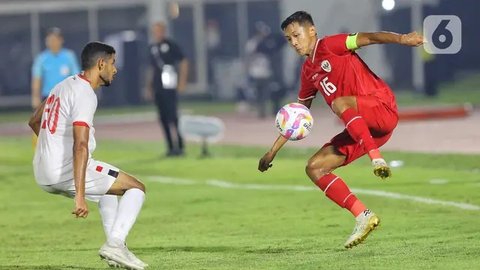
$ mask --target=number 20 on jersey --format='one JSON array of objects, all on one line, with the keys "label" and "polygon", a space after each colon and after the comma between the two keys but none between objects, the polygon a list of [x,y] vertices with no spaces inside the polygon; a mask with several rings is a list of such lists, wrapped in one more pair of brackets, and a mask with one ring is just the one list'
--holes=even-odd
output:
[{"label": "number 20 on jersey", "polygon": [[60,99],[54,95],[50,95],[52,96],[49,96],[45,105],[44,112],[44,116],[43,121],[41,127],[43,129],[47,129],[47,127],[51,134],[53,134],[56,132],[58,122],[60,105]]}]

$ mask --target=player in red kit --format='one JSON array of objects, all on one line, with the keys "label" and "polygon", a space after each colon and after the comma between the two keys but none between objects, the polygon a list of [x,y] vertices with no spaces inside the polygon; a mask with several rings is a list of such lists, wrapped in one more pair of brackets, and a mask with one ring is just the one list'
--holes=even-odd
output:
[{"label": "player in red kit", "polygon": [[[398,114],[394,95],[389,87],[384,81],[374,74],[355,52],[356,49],[373,44],[393,43],[411,46],[423,45],[423,37],[417,33],[401,34],[386,32],[343,34],[329,36],[319,39],[311,15],[303,11],[297,11],[282,22],[281,27],[288,41],[298,54],[307,57],[301,70],[301,85],[297,101],[310,108],[313,99],[319,92],[334,113],[345,123],[345,130],[336,136],[309,159],[306,168],[307,175],[325,194],[330,199],[340,206],[350,211],[357,220],[354,230],[343,246],[350,248],[361,243],[380,222],[378,216],[368,209],[350,190],[344,181],[338,176],[331,172],[337,168],[346,165],[366,154],[371,158],[375,175],[384,179],[392,175],[378,148],[387,142],[398,122]],[[263,172],[269,169],[276,154],[288,140],[280,135],[269,151],[260,159],[258,169]]]}]

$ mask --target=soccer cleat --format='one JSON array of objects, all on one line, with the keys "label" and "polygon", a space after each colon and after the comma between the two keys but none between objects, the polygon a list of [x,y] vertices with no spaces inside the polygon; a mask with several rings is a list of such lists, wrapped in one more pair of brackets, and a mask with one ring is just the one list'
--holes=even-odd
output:
[{"label": "soccer cleat", "polygon": [[131,260],[135,262],[139,265],[140,265],[145,268],[149,266],[149,265],[144,262],[137,257],[130,251],[126,245],[125,246],[127,254]]},{"label": "soccer cleat", "polygon": [[110,267],[130,269],[131,270],[144,270],[145,266],[132,259],[130,253],[125,245],[113,245],[107,242],[99,249],[99,255],[101,259],[105,260]]},{"label": "soccer cleat", "polygon": [[106,261],[109,266],[109,267],[114,268],[123,268],[123,266],[116,262],[111,260],[106,259],[102,259]]},{"label": "soccer cleat", "polygon": [[356,219],[356,223],[353,231],[351,235],[348,239],[344,244],[345,248],[351,248],[363,242],[367,237],[370,233],[372,231],[379,225],[380,219],[374,213],[367,209],[359,215]]},{"label": "soccer cleat", "polygon": [[373,171],[375,175],[383,179],[393,176],[390,169],[386,162],[383,158],[379,158],[377,159],[373,159],[372,162],[374,169]]}]

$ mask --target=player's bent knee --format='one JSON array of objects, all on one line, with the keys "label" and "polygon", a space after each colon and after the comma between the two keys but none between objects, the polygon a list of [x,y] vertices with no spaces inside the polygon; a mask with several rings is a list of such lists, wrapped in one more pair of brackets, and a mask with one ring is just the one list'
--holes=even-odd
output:
[{"label": "player's bent knee", "polygon": [[328,174],[332,169],[327,167],[321,160],[314,159],[310,159],[307,163],[306,168],[305,166],[305,171],[312,181],[315,181],[324,175]]},{"label": "player's bent knee", "polygon": [[354,109],[355,107],[355,100],[352,98],[354,97],[339,97],[335,99],[334,99],[331,104],[331,107],[335,114],[339,115],[339,116],[346,110],[353,107]]},{"label": "player's bent knee", "polygon": [[145,193],[146,193],[146,189],[144,184],[139,180],[132,176],[129,177],[131,178],[129,178],[126,190],[133,189],[139,189]]},{"label": "player's bent knee", "polygon": [[136,179],[136,183],[134,188],[140,189],[141,190],[145,193],[146,193],[146,189],[145,185],[141,182],[137,180]]},{"label": "player's bent knee", "polygon": [[108,192],[108,194],[116,195],[121,196],[128,190],[131,189],[139,189],[143,191],[145,194],[146,190],[145,185],[140,181],[134,177],[123,172],[120,172],[120,173]]}]

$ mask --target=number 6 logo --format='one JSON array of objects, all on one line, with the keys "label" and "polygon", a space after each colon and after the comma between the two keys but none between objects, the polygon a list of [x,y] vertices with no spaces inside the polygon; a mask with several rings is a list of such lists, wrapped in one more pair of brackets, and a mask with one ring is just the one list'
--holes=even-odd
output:
[{"label": "number 6 logo", "polygon": [[423,29],[424,35],[427,42],[424,47],[427,52],[431,54],[455,54],[459,52],[462,44],[461,39],[462,39],[461,22],[460,18],[454,15],[432,15],[424,18]]}]

